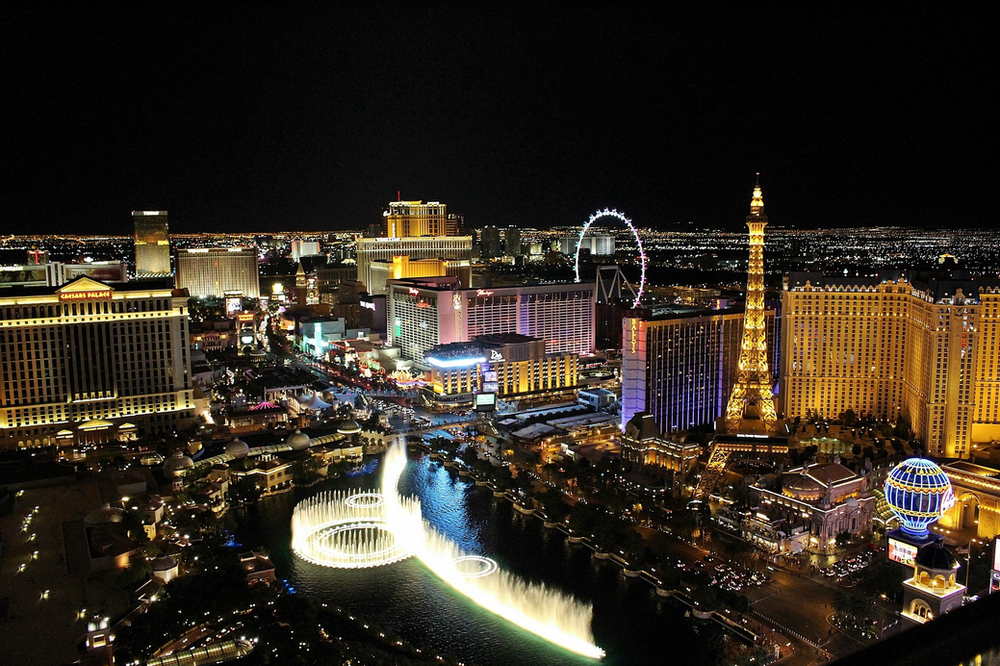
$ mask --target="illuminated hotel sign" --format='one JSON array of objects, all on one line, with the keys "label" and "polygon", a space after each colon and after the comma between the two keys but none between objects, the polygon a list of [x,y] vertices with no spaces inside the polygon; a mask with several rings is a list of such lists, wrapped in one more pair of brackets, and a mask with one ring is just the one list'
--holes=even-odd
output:
[{"label": "illuminated hotel sign", "polygon": [[420,292],[419,291],[418,289],[411,287],[409,288],[408,289],[408,293],[412,296],[418,296]]},{"label": "illuminated hotel sign", "polygon": [[240,312],[236,317],[237,321],[242,322],[253,322],[255,316],[253,312]]},{"label": "illuminated hotel sign", "polygon": [[492,296],[494,292],[492,290],[478,289],[476,293],[477,298],[478,297],[485,297]]},{"label": "illuminated hotel sign", "polygon": [[490,361],[503,362],[505,361],[505,359],[500,351],[494,349],[490,351]]},{"label": "illuminated hotel sign", "polygon": [[487,360],[482,356],[472,357],[466,357],[443,359],[428,356],[426,359],[427,363],[435,367],[447,369],[465,368],[470,367],[479,363],[483,363]]},{"label": "illuminated hotel sign", "polygon": [[365,301],[363,300],[359,300],[360,307],[374,311],[376,308],[374,302]]},{"label": "illuminated hotel sign", "polygon": [[68,291],[59,293],[59,301],[87,300],[106,299],[110,299],[112,294],[112,290],[108,289],[102,290],[74,291]]},{"label": "illuminated hotel sign", "polygon": [[904,542],[893,538],[888,538],[888,560],[896,562],[911,567],[915,567],[915,559],[917,554],[917,550],[916,546]]}]

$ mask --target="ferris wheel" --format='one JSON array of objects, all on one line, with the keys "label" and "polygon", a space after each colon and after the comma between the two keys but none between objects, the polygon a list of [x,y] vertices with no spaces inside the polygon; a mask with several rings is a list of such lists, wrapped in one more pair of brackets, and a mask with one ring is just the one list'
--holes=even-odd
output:
[{"label": "ferris wheel", "polygon": [[577,243],[575,255],[575,281],[580,283],[580,251],[583,239],[593,223],[601,218],[610,217],[621,221],[631,232],[637,244],[640,263],[640,278],[637,290],[632,290],[634,297],[633,308],[639,308],[646,283],[646,272],[647,260],[640,237],[631,220],[617,210],[605,208],[592,214],[582,229]]}]

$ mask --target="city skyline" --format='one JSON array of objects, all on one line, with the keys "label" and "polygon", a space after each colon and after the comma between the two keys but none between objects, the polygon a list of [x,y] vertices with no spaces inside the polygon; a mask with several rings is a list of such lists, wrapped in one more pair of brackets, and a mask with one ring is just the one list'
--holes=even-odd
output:
[{"label": "city skyline", "polygon": [[[627,312],[588,281],[559,280],[530,284],[559,258],[531,250],[458,270],[440,258],[409,272],[408,263],[427,241],[472,241],[468,236],[367,238],[355,244],[356,262],[366,241],[395,245],[392,265],[379,268],[387,294],[365,293],[360,264],[330,264],[315,240],[264,238],[283,273],[220,233],[224,247],[177,247],[177,277],[104,283],[59,263],[2,266],[10,287],[0,297],[3,391],[0,397],[1,505],[2,636],[31,636],[42,621],[51,626],[51,641],[22,641],[12,663],[65,663],[74,653],[101,664],[147,662],[150,666],[215,653],[243,663],[329,663],[370,653],[370,663],[463,663],[563,666],[566,654],[509,632],[516,626],[569,650],[614,664],[659,664],[665,648],[717,618],[722,638],[691,637],[680,663],[808,663],[845,656],[950,613],[991,613],[977,598],[1000,587],[998,400],[996,255],[981,254],[975,281],[941,253],[955,239],[929,231],[905,236],[931,255],[937,271],[884,270],[875,278],[788,270],[794,266],[820,268],[808,238],[833,259],[858,261],[857,249],[870,252],[863,274],[902,248],[892,240],[813,232],[778,234],[765,262],[763,194],[754,187],[743,240],[649,233],[681,251],[655,250],[665,267],[699,266],[703,287],[653,286]],[[30,253],[36,262],[62,256],[68,246],[139,255],[141,242],[53,237]],[[598,307],[605,318],[623,317],[621,342],[598,346]],[[950,639],[937,642],[955,661],[996,646]],[[766,277],[782,279],[781,327],[763,290]],[[723,293],[737,271],[746,274],[746,308]],[[416,558],[445,583],[421,589],[408,557]],[[731,418],[749,388],[760,391],[760,407]],[[439,597],[457,590],[496,619]],[[82,271],[126,270],[120,262],[75,264]],[[705,243],[743,249],[705,254]],[[615,259],[635,268],[629,247]],[[122,597],[93,596],[95,584]]]},{"label": "city skyline", "polygon": [[1000,607],[1000,262],[991,34],[997,12],[885,7],[611,3],[531,4],[518,0],[500,6],[430,2],[22,6],[1,13],[9,115],[0,207],[0,641],[4,664],[315,664],[535,666],[654,664],[984,663],[1000,656],[995,620]]},{"label": "city skyline", "polygon": [[384,6],[359,8],[256,9],[200,8],[196,14],[146,8],[106,13],[21,9],[8,20],[15,137],[5,176],[5,227],[51,232],[126,233],[131,209],[170,210],[172,231],[365,228],[395,198],[445,201],[471,225],[546,226],[580,224],[593,209],[608,206],[624,210],[642,228],[736,227],[744,205],[741,193],[759,170],[775,217],[788,226],[928,225],[986,227],[993,223],[997,179],[989,167],[988,106],[990,83],[981,17],[909,12],[826,13],[737,10],[718,16],[692,9],[584,6],[573,13],[518,4],[502,9]]}]

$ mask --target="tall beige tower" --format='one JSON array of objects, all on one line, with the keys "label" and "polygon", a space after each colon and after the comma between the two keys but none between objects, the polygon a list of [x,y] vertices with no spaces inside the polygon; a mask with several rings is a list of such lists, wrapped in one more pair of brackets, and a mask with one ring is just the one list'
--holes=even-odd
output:
[{"label": "tall beige tower", "polygon": [[391,202],[385,212],[386,236],[392,238],[404,238],[426,236],[438,237],[456,235],[456,230],[453,223],[449,225],[446,205],[439,202],[407,201]]},{"label": "tall beige tower", "polygon": [[172,272],[170,262],[170,252],[168,228],[167,211],[133,211],[132,215],[134,226],[135,258],[136,278],[171,276]]},{"label": "tall beige tower", "polygon": [[773,429],[777,420],[773,399],[773,386],[768,365],[764,305],[764,262],[763,258],[764,232],[767,222],[758,173],[758,181],[753,191],[750,214],[746,221],[749,231],[749,259],[745,317],[737,377],[728,404],[726,416],[726,426],[728,431],[762,429],[766,432]]}]

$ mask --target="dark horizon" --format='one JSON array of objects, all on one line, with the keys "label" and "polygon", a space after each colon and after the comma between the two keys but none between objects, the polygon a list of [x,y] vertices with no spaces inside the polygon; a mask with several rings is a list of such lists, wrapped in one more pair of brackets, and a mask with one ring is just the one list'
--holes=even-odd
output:
[{"label": "dark horizon", "polygon": [[116,9],[34,7],[5,9],[10,121],[2,203],[3,229],[40,233],[129,234],[132,209],[168,209],[173,233],[364,229],[395,198],[443,201],[473,228],[489,224],[540,227],[581,224],[597,208],[618,208],[642,228],[741,228],[758,170],[772,225],[795,228],[886,226],[983,229],[996,225],[997,181],[990,117],[995,88],[986,15],[948,15],[924,11],[745,8],[712,14],[692,4],[674,8],[585,4],[568,10],[522,4],[493,7],[384,5],[341,8],[317,4],[290,8],[191,5]]}]

